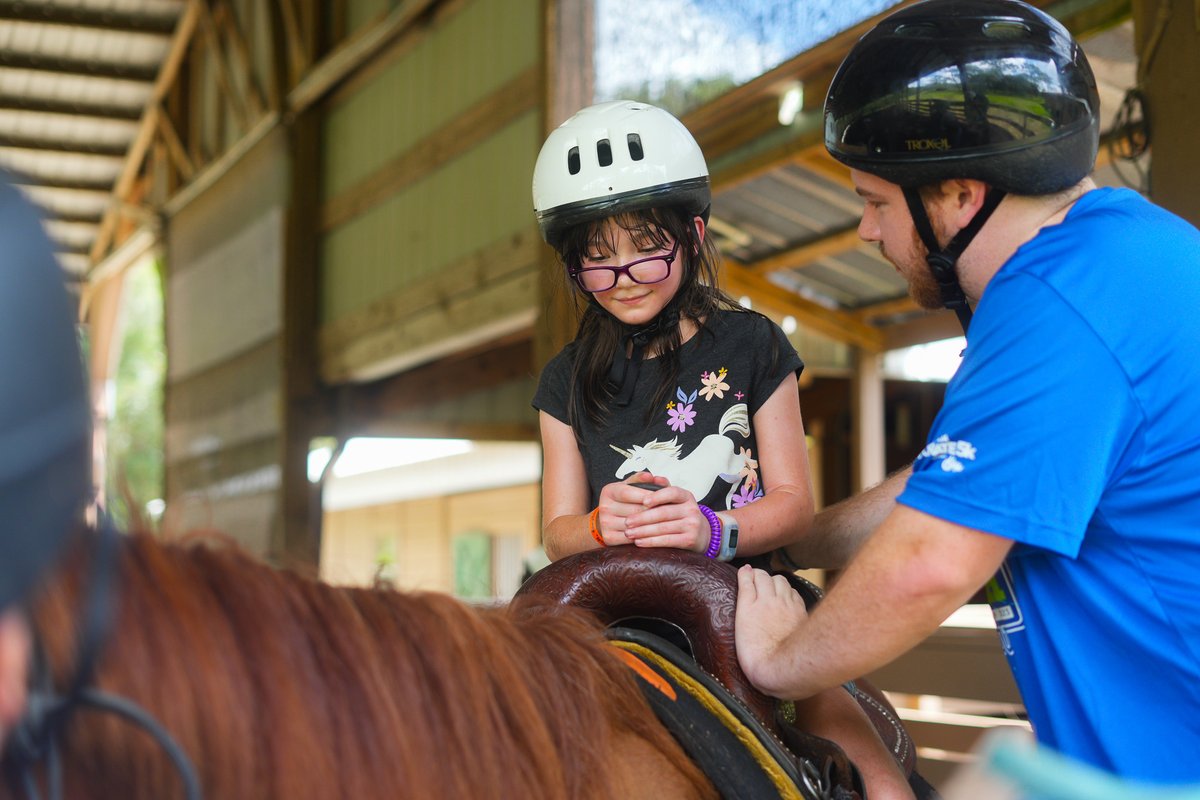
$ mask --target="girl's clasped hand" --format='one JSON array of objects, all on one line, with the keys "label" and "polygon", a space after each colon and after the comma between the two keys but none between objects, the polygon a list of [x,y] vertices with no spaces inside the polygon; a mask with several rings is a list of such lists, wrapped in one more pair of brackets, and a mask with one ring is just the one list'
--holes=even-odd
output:
[{"label": "girl's clasped hand", "polygon": [[705,552],[710,544],[711,528],[692,493],[682,488],[671,486],[666,478],[643,471],[624,481],[607,484],[600,492],[598,524],[606,545],[631,544],[641,547],[667,547]]}]

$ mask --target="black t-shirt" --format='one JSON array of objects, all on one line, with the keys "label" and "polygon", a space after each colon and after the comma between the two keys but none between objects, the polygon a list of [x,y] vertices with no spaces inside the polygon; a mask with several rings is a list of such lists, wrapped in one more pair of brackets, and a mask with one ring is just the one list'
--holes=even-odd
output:
[{"label": "black t-shirt", "polygon": [[[682,345],[674,390],[666,406],[647,417],[647,407],[662,377],[662,359],[654,358],[643,361],[631,404],[616,410],[601,429],[585,418],[581,425],[582,453],[589,481],[591,505],[596,505],[603,486],[645,469],[668,478],[672,484],[689,489],[699,502],[717,511],[739,507],[761,496],[762,474],[757,462],[758,447],[751,422],[754,414],[786,378],[800,375],[803,363],[779,327],[761,314],[721,310],[711,318],[707,327]],[[567,424],[571,374],[579,342],[571,342],[547,364],[531,405]]]}]

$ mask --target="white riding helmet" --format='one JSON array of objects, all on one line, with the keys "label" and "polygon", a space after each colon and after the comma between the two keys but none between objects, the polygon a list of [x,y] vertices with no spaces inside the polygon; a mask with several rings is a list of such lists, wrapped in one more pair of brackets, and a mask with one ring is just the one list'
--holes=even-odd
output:
[{"label": "white riding helmet", "polygon": [[706,162],[693,136],[677,118],[660,108],[640,102],[614,101],[582,109],[549,134],[538,156],[533,177],[533,204],[543,238],[553,247],[563,232],[576,224],[601,219],[624,212],[669,205],[681,205],[691,214],[707,218],[712,199]]}]

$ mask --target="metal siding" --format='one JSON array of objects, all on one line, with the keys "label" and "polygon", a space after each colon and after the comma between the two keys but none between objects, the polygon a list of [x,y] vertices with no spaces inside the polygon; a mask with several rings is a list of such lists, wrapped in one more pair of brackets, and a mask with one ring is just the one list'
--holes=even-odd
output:
[{"label": "metal siding", "polygon": [[[542,133],[539,113],[531,111],[501,129],[497,133],[326,234],[321,245],[320,319],[323,325],[338,321],[461,262],[486,247],[532,228],[529,182]],[[323,122],[322,191],[326,202],[355,187],[481,104],[540,61],[540,3],[535,0],[473,0],[434,26],[431,32],[355,92],[330,106]],[[512,417],[528,423],[527,394],[518,401],[496,397],[471,410],[457,408],[451,417],[494,419]],[[536,304],[535,290],[525,298],[504,299],[506,307],[489,312],[490,318],[520,312]],[[454,294],[464,299],[480,288],[466,273]],[[349,26],[354,27],[370,2],[353,3]],[[428,307],[451,302],[453,298],[429,296]],[[481,327],[495,322],[491,318],[478,320]]]},{"label": "metal siding", "polygon": [[175,215],[167,226],[168,245],[165,323],[169,356],[165,438],[168,502],[183,526],[215,525],[231,533],[254,552],[265,553],[278,511],[280,402],[280,360],[278,340],[281,322],[284,217],[288,193],[287,138],[282,132],[269,136],[221,180]]},{"label": "metal siding", "polygon": [[372,81],[332,108],[323,122],[322,190],[326,200],[349,188],[491,94],[538,61],[536,0],[475,0],[420,40],[411,50],[379,73]]},{"label": "metal siding", "polygon": [[[327,324],[436,271],[444,265],[463,258],[487,244],[533,226],[529,186],[535,154],[532,144],[540,133],[538,115],[532,112],[437,172],[325,236],[322,249],[321,321]],[[430,305],[439,302],[431,296]]]}]

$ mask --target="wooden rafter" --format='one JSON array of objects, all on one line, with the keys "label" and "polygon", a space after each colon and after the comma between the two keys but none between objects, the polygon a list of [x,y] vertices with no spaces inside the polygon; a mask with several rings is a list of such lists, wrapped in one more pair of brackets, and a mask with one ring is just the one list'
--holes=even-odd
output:
[{"label": "wooden rafter", "polygon": [[190,180],[195,173],[196,168],[185,148],[170,117],[165,108],[160,107],[157,116],[158,128],[164,144],[171,161],[185,182]]},{"label": "wooden rafter", "polygon": [[281,16],[285,38],[285,46],[288,69],[288,80],[286,85],[290,88],[297,85],[307,70],[309,63],[309,56],[305,43],[306,39],[303,30],[299,11],[296,6],[297,0],[277,0]]},{"label": "wooden rafter", "polygon": [[744,266],[747,270],[760,275],[765,275],[778,271],[798,268],[811,263],[821,258],[855,249],[862,243],[855,226],[832,231],[825,235],[797,246],[787,249]]},{"label": "wooden rafter", "polygon": [[189,0],[188,5],[177,24],[170,49],[157,75],[151,95],[140,121],[137,134],[129,147],[123,167],[113,190],[113,201],[106,211],[90,253],[91,262],[97,265],[107,252],[113,240],[118,219],[118,203],[129,197],[158,126],[156,118],[161,104],[170,88],[174,83],[199,19],[201,0]]},{"label": "wooden rafter", "polygon": [[724,269],[725,289],[733,295],[748,294],[757,299],[764,305],[786,314],[794,316],[800,324],[824,335],[853,344],[872,352],[881,352],[884,348],[884,336],[882,331],[863,322],[850,313],[829,308],[790,292],[774,284],[762,276],[737,265],[727,263]]},{"label": "wooden rafter", "polygon": [[880,318],[919,311],[920,309],[908,295],[903,297],[871,304],[854,310],[853,315],[865,322]]},{"label": "wooden rafter", "polygon": [[836,184],[850,189],[854,188],[850,176],[850,171],[848,167],[832,158],[825,149],[822,140],[820,144],[806,150],[798,156],[797,163],[807,169]]},{"label": "wooden rafter", "polygon": [[396,5],[384,19],[354,35],[321,61],[288,95],[288,106],[295,111],[303,110],[325,96],[331,89],[356,72],[404,33],[410,31],[414,21],[428,10],[435,0],[407,0]]},{"label": "wooden rafter", "polygon": [[241,85],[234,81],[231,68],[223,44],[207,2],[201,2],[200,25],[213,56],[216,67],[216,77],[223,94],[231,107],[241,133],[245,133],[250,123],[246,105],[247,101],[243,94]]},{"label": "wooden rafter", "polygon": [[262,89],[254,71],[250,50],[233,9],[226,0],[217,0],[214,4],[213,19],[224,34],[237,61],[246,89],[246,96],[255,120],[264,113],[266,106]]}]

